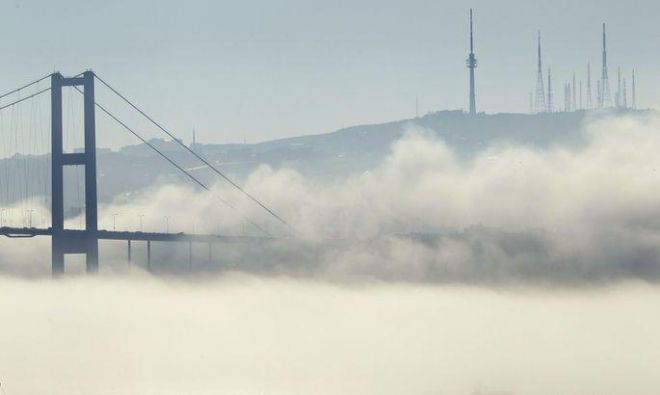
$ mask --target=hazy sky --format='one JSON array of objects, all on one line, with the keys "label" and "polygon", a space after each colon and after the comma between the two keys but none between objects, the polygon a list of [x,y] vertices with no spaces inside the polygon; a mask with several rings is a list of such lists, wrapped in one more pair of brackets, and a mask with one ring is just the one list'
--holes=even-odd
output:
[{"label": "hazy sky", "polygon": [[[632,1],[476,1],[380,0],[340,1],[296,0],[278,1],[258,0],[126,1],[63,0],[59,1],[15,0],[0,2],[0,34],[5,55],[0,63],[0,90],[7,90],[56,69],[70,75],[91,67],[187,140],[194,125],[202,142],[253,142],[288,136],[325,132],[356,124],[381,122],[414,116],[416,94],[423,112],[467,107],[467,96],[468,8],[475,7],[478,110],[491,112],[528,110],[529,93],[535,83],[535,44],[537,27],[543,32],[545,66],[553,67],[556,102],[563,103],[562,84],[575,69],[579,78],[585,78],[587,61],[592,63],[593,76],[599,76],[601,22],[608,22],[612,88],[615,87],[616,66],[621,65],[627,74],[633,66],[638,72],[638,101],[641,106],[655,106],[660,100],[652,91],[660,82],[653,72],[660,68],[657,43],[660,2],[647,0]],[[123,133],[112,137],[114,144],[134,141]]]}]

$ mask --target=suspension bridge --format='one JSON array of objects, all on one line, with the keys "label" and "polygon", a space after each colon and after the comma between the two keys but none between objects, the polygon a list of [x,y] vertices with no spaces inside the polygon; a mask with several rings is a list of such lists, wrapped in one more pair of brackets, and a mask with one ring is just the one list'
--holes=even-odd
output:
[{"label": "suspension bridge", "polygon": [[[242,214],[226,199],[213,190],[210,183],[193,174],[168,153],[158,147],[95,99],[95,83],[99,83],[122,102],[198,161],[207,169],[230,185],[238,193],[284,227],[292,230],[281,217],[202,156],[186,145],[172,133],[107,82],[92,71],[87,71],[71,77],[65,77],[57,72],[23,85],[0,96],[0,100],[12,99],[0,105],[0,159],[15,156],[11,165],[0,167],[0,236],[11,238],[51,237],[52,276],[57,277],[65,273],[65,256],[69,254],[81,254],[85,256],[87,273],[97,273],[99,268],[99,240],[126,241],[128,263],[133,259],[133,243],[146,243],[148,270],[152,264],[152,242],[187,243],[189,259],[193,259],[193,243],[207,244],[210,260],[214,243],[260,243],[272,237],[259,223]],[[120,231],[99,229],[97,157],[97,110],[138,139],[193,184],[212,196],[220,204],[229,208],[247,224],[258,232],[258,236],[238,235],[174,233],[166,232]],[[75,173],[80,225],[77,230],[66,225],[65,195],[70,195],[64,179],[66,169],[72,169]],[[69,122],[64,128],[63,93],[64,89],[72,90],[82,97],[82,114],[66,114]],[[65,151],[65,139],[72,140],[66,132],[75,127],[76,119],[82,126],[82,147]],[[48,96],[50,92],[50,126],[44,125],[41,107],[37,98]],[[26,122],[21,105],[26,103],[30,106]],[[32,219],[38,219],[41,226],[36,226]],[[2,116],[10,112],[9,120]],[[10,125],[4,129],[5,120]]]}]

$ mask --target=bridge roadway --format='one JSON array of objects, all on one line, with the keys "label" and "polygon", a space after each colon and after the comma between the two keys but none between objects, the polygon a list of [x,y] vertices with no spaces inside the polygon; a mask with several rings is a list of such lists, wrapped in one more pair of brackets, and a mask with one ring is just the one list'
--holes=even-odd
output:
[{"label": "bridge roadway", "polygon": [[[265,237],[242,236],[212,235],[177,233],[130,232],[123,232],[103,230],[96,231],[97,240],[141,241],[154,242],[175,242],[198,243],[245,242],[255,242],[269,240]],[[38,236],[52,236],[52,228],[26,228],[0,227],[0,236],[5,236],[11,238],[30,238]],[[88,232],[83,230],[64,230],[63,233],[68,237],[73,239],[85,237]]]},{"label": "bridge roadway", "polygon": [[[240,243],[247,244],[262,243],[270,239],[265,237],[214,235],[209,235],[177,233],[124,232],[101,230],[94,232],[97,240],[105,240],[126,241],[129,265],[132,260],[132,242],[147,242],[147,270],[152,271],[151,242],[171,242],[188,244],[189,264],[192,268],[193,260],[193,243],[204,243],[208,245],[208,261],[213,262],[213,244],[220,243]],[[89,239],[90,232],[83,230],[63,230],[61,237],[65,242],[63,246],[66,253],[77,253],[82,250]],[[0,227],[0,236],[5,236],[9,238],[31,238],[39,236],[53,236],[52,228],[24,228]]]}]

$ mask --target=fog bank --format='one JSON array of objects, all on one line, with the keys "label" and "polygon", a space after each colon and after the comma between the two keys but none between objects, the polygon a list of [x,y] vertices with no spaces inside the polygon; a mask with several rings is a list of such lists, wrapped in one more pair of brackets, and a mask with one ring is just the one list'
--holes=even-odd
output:
[{"label": "fog bank", "polygon": [[86,279],[41,282],[1,279],[0,317],[0,376],[7,395],[74,394],[357,394],[470,394],[477,388],[529,395],[582,394],[656,394],[660,384],[655,367],[659,365],[660,289],[634,283],[592,292],[542,292],[526,289],[505,292],[463,287],[427,287],[389,284],[343,287],[307,281],[265,280],[252,277],[234,277],[215,282],[195,285],[142,278]]},{"label": "fog bank", "polygon": [[[187,265],[187,246],[153,246],[153,274],[144,272],[144,246],[136,243],[132,268],[127,265],[123,243],[101,243],[101,277],[72,277],[49,281],[49,239],[16,240],[0,239],[0,376],[6,394],[247,394],[470,394],[477,389],[515,394],[656,394],[660,381],[653,367],[660,363],[660,287],[660,227],[658,197],[660,193],[660,122],[654,117],[612,119],[585,124],[585,145],[580,148],[555,147],[543,150],[502,143],[467,161],[461,160],[441,141],[412,125],[408,136],[394,145],[388,159],[378,167],[340,183],[321,184],[290,169],[261,168],[248,179],[245,186],[290,222],[294,235],[220,183],[214,189],[244,215],[255,219],[276,238],[261,244],[218,244],[209,262],[205,245],[195,246],[193,266]],[[183,186],[160,185],[141,195],[119,198],[101,211],[101,228],[112,229],[112,213],[119,213],[118,230],[140,228],[138,214],[145,214],[145,231],[164,231],[166,212],[173,232],[186,231],[257,235],[231,210],[221,208],[213,197]],[[69,271],[83,266],[74,259],[66,263]]]},{"label": "fog bank", "polygon": [[[462,160],[440,139],[411,123],[408,136],[393,145],[391,155],[378,167],[338,183],[322,183],[306,178],[290,168],[273,169],[265,166],[252,173],[244,187],[288,221],[294,231],[280,224],[259,207],[220,182],[213,190],[236,209],[229,209],[211,195],[184,186],[158,185],[143,194],[119,198],[100,212],[101,228],[113,229],[113,214],[118,213],[118,229],[140,229],[140,215],[144,216],[144,231],[164,231],[168,215],[170,232],[264,235],[245,222],[242,216],[251,218],[276,239],[261,245],[216,245],[210,262],[204,246],[196,246],[194,264],[189,268],[186,245],[180,248],[161,246],[154,248],[154,272],[205,276],[230,270],[270,276],[284,276],[337,280],[360,278],[397,282],[504,285],[517,282],[565,286],[611,283],[633,279],[656,283],[660,275],[660,120],[655,115],[599,117],[583,125],[584,145],[579,147],[557,146],[543,149],[498,142],[470,160]],[[0,240],[0,270],[20,276],[48,275],[47,263],[40,271],[22,262],[42,262],[49,258],[42,248],[18,249],[16,241]],[[126,267],[125,246],[106,242],[102,248],[103,266],[117,272]],[[136,250],[136,264],[144,266],[144,251]]]}]

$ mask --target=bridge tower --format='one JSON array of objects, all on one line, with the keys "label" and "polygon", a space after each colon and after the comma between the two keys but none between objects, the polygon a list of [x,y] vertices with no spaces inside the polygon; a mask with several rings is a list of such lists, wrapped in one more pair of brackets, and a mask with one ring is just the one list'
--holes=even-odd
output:
[{"label": "bridge tower", "polygon": [[[96,273],[98,269],[98,233],[96,148],[94,81],[94,72],[88,71],[79,76],[65,79],[60,73],[54,73],[51,78],[51,126],[52,138],[51,142],[52,158],[52,272],[54,278],[64,273],[64,259],[66,254],[86,254],[86,268],[88,273]],[[81,87],[84,95],[84,153],[64,153],[63,139],[62,89],[67,86],[76,87]],[[72,231],[64,228],[64,170],[65,166],[85,166],[85,209],[86,225],[84,231]]]}]

